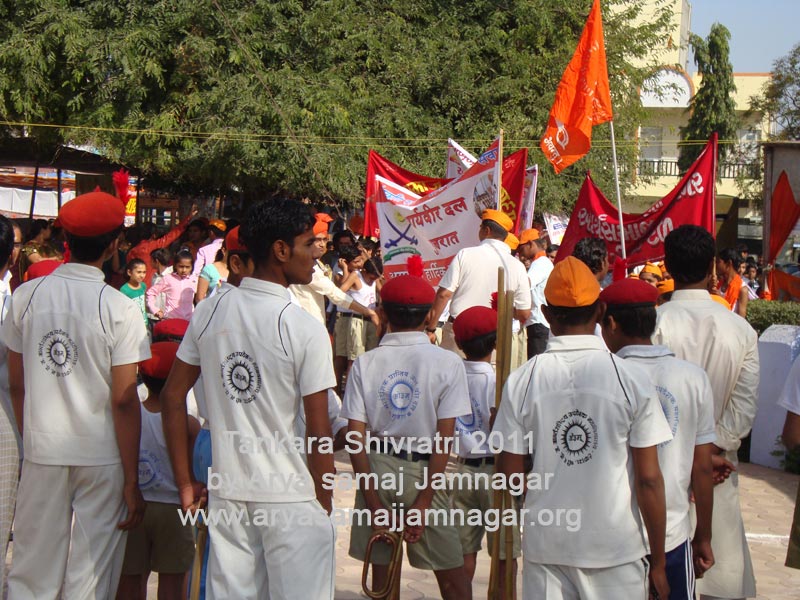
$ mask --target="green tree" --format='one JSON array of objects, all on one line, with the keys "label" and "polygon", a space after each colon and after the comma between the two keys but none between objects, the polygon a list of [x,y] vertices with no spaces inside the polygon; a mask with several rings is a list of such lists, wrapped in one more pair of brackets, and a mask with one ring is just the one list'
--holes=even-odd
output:
[{"label": "green tree", "polygon": [[[529,146],[531,161],[541,164],[540,209],[570,210],[587,169],[603,189],[613,190],[608,125],[595,128],[593,150],[579,163],[556,177],[538,148],[555,90],[591,8],[591,0],[511,0],[502,4],[492,0],[390,0],[380,3],[334,0],[5,0],[0,6],[0,118],[13,122],[62,125],[58,128],[27,127],[29,134],[94,146],[115,159],[140,168],[152,178],[190,192],[239,192],[249,199],[279,194],[318,199],[330,197],[359,206],[362,202],[367,151],[370,147],[409,169],[434,176],[443,171],[445,139],[451,136],[476,152],[486,147],[502,127],[506,131],[506,152]],[[624,190],[631,184],[625,174],[635,162],[634,134],[642,115],[637,89],[655,65],[644,64],[664,42],[670,15],[660,0],[655,18],[641,19],[642,10],[654,0],[612,0],[605,4],[604,26]]]},{"label": "green tree", "polygon": [[[690,102],[691,114],[687,126],[681,128],[681,138],[689,143],[680,145],[678,163],[681,172],[687,170],[703,150],[705,141],[716,131],[720,140],[735,139],[738,122],[733,95],[736,90],[733,75],[733,69],[729,59],[729,47],[730,33],[722,24],[714,23],[706,40],[694,34],[690,38],[690,44],[694,53],[694,60],[702,79],[699,89]],[[728,146],[720,144],[719,149],[720,160],[724,157]]]},{"label": "green tree", "polygon": [[800,140],[800,44],[797,44],[787,55],[776,60],[773,66],[771,78],[765,85],[761,96],[751,98],[750,102],[751,110],[767,114],[775,127],[774,139],[785,140]]}]

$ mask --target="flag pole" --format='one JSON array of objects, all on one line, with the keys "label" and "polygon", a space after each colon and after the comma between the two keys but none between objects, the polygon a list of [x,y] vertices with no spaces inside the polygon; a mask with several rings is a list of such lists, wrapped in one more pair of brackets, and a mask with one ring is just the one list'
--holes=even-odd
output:
[{"label": "flag pole", "polygon": [[612,152],[617,202],[621,246],[623,259],[627,258],[625,239],[622,207],[621,202],[621,196],[619,180],[619,170],[616,149],[613,119],[609,121],[612,147]]},{"label": "flag pole", "polygon": [[502,199],[502,180],[503,158],[503,144],[504,130],[500,128],[499,137],[497,168],[498,180],[496,183],[496,209],[502,211],[501,201]]}]

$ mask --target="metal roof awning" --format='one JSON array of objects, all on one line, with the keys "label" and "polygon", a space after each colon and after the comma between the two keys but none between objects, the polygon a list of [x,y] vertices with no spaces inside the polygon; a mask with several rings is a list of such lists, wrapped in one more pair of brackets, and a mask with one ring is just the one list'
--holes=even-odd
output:
[{"label": "metal roof awning", "polygon": [[41,148],[34,138],[6,138],[0,140],[0,167],[36,167],[70,171],[88,174],[109,174],[124,168],[134,175],[138,174],[137,170],[112,161],[101,155],[63,145],[52,148]]}]

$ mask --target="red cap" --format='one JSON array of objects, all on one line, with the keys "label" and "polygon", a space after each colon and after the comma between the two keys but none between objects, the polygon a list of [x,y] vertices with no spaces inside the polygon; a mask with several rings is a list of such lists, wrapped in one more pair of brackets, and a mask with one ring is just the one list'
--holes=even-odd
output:
[{"label": "red cap", "polygon": [[228,232],[225,238],[225,245],[228,252],[247,252],[247,248],[240,240],[239,234],[240,230],[240,226],[236,226]]},{"label": "red cap", "polygon": [[65,231],[75,236],[89,238],[108,233],[122,226],[124,221],[125,213],[125,206],[118,198],[102,191],[93,191],[79,196],[64,204],[58,215],[58,223]]},{"label": "red cap", "polygon": [[436,292],[432,286],[423,278],[411,275],[402,275],[390,279],[382,288],[380,294],[383,303],[388,303],[404,305],[432,305],[436,296]]},{"label": "red cap", "polygon": [[185,335],[189,325],[189,320],[173,318],[159,321],[153,326],[153,334],[154,338],[177,338],[182,339]]},{"label": "red cap", "polygon": [[455,320],[453,324],[453,332],[456,340],[460,342],[469,340],[497,331],[497,322],[498,316],[496,310],[482,306],[473,306],[461,312]]},{"label": "red cap", "polygon": [[179,347],[178,343],[171,341],[165,341],[163,342],[157,342],[151,345],[151,358],[145,361],[139,363],[139,370],[141,374],[155,379],[164,380],[168,377],[171,368],[176,357],[176,353]]},{"label": "red cap", "polygon": [[656,287],[638,279],[625,278],[614,282],[603,290],[598,298],[609,306],[628,307],[633,308],[651,306],[655,306],[659,295],[659,291]]}]

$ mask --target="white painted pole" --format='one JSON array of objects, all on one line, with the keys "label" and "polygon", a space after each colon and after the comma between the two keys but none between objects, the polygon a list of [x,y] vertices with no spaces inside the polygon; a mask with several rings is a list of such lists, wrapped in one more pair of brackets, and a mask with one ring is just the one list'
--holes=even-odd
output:
[{"label": "white painted pole", "polygon": [[613,120],[609,121],[612,147],[613,165],[614,171],[618,213],[620,232],[620,237],[622,252],[622,258],[627,259],[624,229],[622,205],[621,204],[621,195],[619,181],[619,170],[617,158],[615,139]]}]

